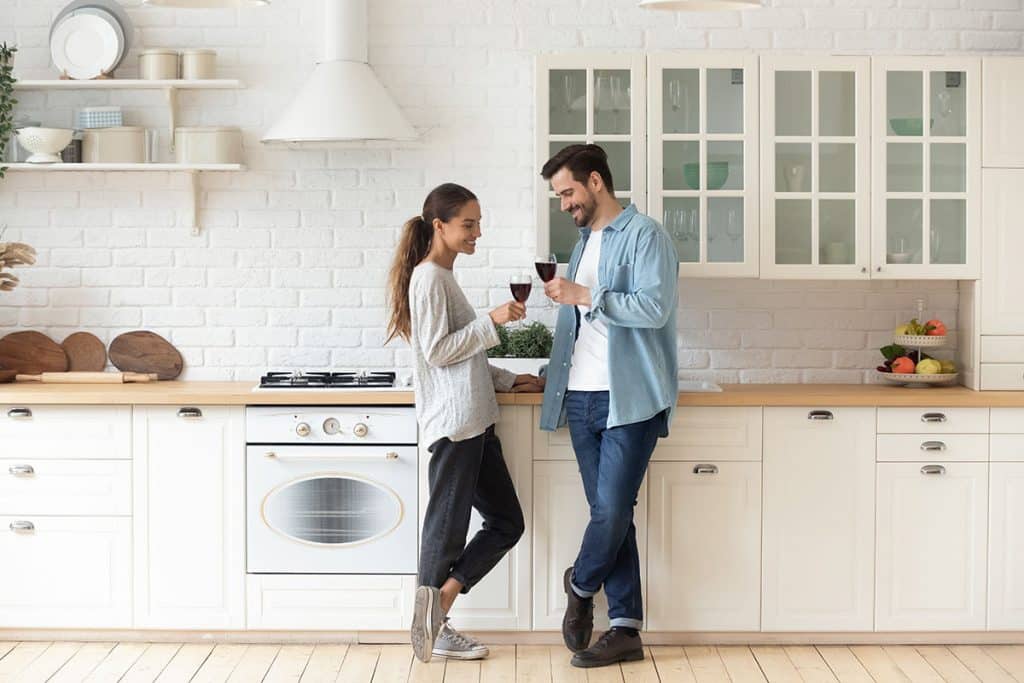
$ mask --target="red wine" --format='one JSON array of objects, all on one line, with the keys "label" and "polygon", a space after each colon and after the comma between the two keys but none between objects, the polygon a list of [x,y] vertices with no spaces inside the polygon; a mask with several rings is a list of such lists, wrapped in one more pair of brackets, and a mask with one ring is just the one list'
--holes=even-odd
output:
[{"label": "red wine", "polygon": [[557,264],[552,262],[536,261],[535,265],[538,275],[543,282],[548,282],[554,278],[556,273]]},{"label": "red wine", "polygon": [[530,295],[532,284],[527,282],[528,283],[513,283],[509,285],[513,296],[516,301],[522,303],[526,301]]}]

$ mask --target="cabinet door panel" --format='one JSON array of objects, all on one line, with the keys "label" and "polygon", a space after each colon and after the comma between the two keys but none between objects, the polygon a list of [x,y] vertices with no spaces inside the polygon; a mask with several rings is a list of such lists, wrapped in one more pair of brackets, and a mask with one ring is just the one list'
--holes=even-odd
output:
[{"label": "cabinet door panel", "polygon": [[[981,292],[981,335],[1024,335],[1024,297],[1020,296],[1024,288],[1024,272],[1019,263],[1019,255],[1024,252],[1024,232],[1020,228],[1020,218],[1024,210],[1024,169],[986,169],[983,174],[983,223],[984,227],[983,266],[985,277]],[[1024,362],[1024,349],[1018,348],[1016,357],[1004,362]]]},{"label": "cabinet door panel", "polygon": [[988,628],[992,630],[1024,630],[1024,462],[992,463],[990,467],[990,542],[989,557],[990,587],[988,621]]},{"label": "cabinet door panel", "polygon": [[1024,138],[1019,123],[1020,113],[1024,107],[1024,59],[1017,57],[985,57],[982,61],[983,95],[983,167],[1024,168]]}]

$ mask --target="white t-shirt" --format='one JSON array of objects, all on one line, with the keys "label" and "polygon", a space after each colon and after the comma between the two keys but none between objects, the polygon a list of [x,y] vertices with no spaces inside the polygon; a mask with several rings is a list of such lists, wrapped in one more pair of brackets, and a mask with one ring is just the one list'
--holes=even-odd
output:
[{"label": "white t-shirt", "polygon": [[[576,306],[580,316],[580,328],[574,348],[567,389],[577,391],[609,391],[607,326],[599,320],[588,321],[585,316],[591,309],[586,306]],[[592,290],[598,285],[598,269],[603,231],[592,231],[585,246],[575,277],[575,282]]]}]

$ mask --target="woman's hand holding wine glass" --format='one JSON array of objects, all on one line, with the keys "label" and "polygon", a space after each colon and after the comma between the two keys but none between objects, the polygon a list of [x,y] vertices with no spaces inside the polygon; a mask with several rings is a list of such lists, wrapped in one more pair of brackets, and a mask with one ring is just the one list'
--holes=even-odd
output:
[{"label": "woman's hand holding wine glass", "polygon": [[526,317],[526,308],[524,304],[514,301],[510,301],[497,307],[490,312],[489,316],[495,325],[502,325],[511,322],[521,320]]}]

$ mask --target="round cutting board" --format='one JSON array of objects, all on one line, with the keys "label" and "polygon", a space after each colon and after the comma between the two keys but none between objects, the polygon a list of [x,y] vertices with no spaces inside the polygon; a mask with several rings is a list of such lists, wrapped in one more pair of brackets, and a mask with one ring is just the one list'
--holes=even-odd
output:
[{"label": "round cutting board", "polygon": [[105,369],[107,361],[106,347],[99,338],[89,332],[76,332],[66,338],[61,344],[68,357],[69,371],[84,371],[99,372]]},{"label": "round cutting board", "polygon": [[33,331],[23,331],[9,334],[0,340],[0,367],[10,370],[16,370],[18,374],[39,374],[45,372],[65,372],[68,368],[68,358],[63,348],[43,334]]},{"label": "round cutting board", "polygon": [[162,380],[174,379],[182,372],[183,360],[177,349],[161,336],[149,331],[135,331],[119,335],[110,343],[109,354],[111,363],[118,369],[125,372],[135,372],[147,374],[154,373]]}]

